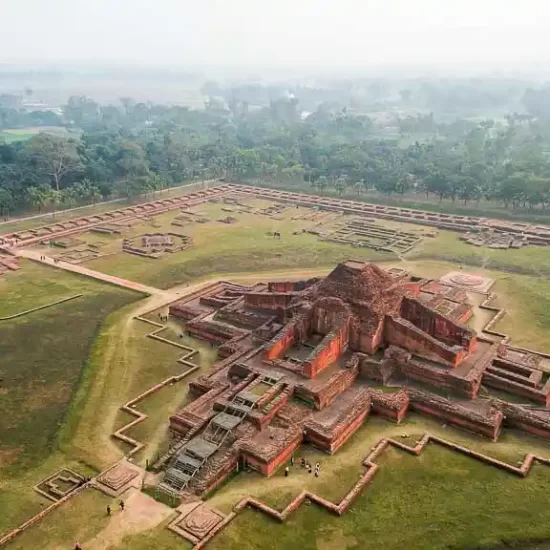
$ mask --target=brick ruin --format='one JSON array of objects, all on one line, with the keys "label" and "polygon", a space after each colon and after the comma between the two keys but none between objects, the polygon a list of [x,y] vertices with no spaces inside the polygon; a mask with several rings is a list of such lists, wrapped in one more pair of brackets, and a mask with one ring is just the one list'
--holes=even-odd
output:
[{"label": "brick ruin", "polygon": [[165,253],[172,253],[184,250],[191,246],[192,240],[189,236],[173,233],[147,233],[124,239],[122,245],[122,250],[128,253],[151,258],[159,258]]},{"label": "brick ruin", "polygon": [[227,184],[221,184],[214,187],[177,197],[165,198],[100,214],[78,218],[32,229],[0,235],[0,249],[5,248],[28,246],[37,244],[44,240],[58,239],[73,235],[91,231],[106,233],[122,232],[122,228],[143,221],[143,217],[150,217],[177,209],[187,209],[205,202],[214,197],[221,197],[232,192],[232,186]]},{"label": "brick ruin", "polygon": [[63,468],[54,474],[41,481],[34,487],[35,491],[50,500],[56,502],[62,499],[83,485],[85,480],[81,475],[68,468]]},{"label": "brick ruin", "polygon": [[[468,232],[459,238],[469,244],[479,247],[485,246],[489,248],[498,249],[510,249],[508,248],[518,249],[524,246],[531,244],[530,238],[525,235],[519,235],[504,231],[496,231],[492,229],[485,229],[478,232]],[[546,243],[538,243],[535,238],[534,244],[548,244]]]},{"label": "brick ruin", "polygon": [[[422,242],[422,235],[400,229],[394,229],[375,224],[375,221],[368,218],[355,218],[346,221],[333,231],[328,233],[321,230],[310,230],[307,232],[312,232],[318,235],[321,240],[341,244],[350,244],[356,247],[365,247],[380,251],[393,252],[403,254],[408,252]],[[429,231],[425,234],[432,237],[437,235],[433,231]]]},{"label": "brick ruin", "polygon": [[10,271],[15,271],[20,269],[18,258],[13,256],[0,254],[0,276],[4,274],[5,272]]},{"label": "brick ruin", "polygon": [[[204,224],[208,219],[188,209],[208,201],[224,203],[232,207],[226,211],[252,212],[281,220],[281,215],[289,204],[313,209],[315,213],[307,214],[307,219],[323,220],[322,212],[333,212],[360,216],[359,226],[353,230],[371,233],[362,240],[378,246],[379,239],[394,241],[394,235],[388,234],[372,233],[368,219],[385,219],[416,224],[478,235],[482,232],[510,234],[513,243],[524,243],[540,245],[550,245],[550,226],[433,212],[297,193],[244,185],[231,184],[221,181],[218,185],[182,196],[162,199],[95,215],[87,216],[32,229],[0,235],[0,250],[37,244],[45,240],[57,239],[89,231],[105,233],[121,233],[130,225],[146,218],[178,209],[183,212],[173,220],[174,225],[184,226],[191,221]],[[250,197],[274,201],[274,204],[258,210],[238,201]],[[410,232],[402,232],[401,238],[397,240],[397,248],[407,248],[417,236]],[[233,217],[219,219],[225,223],[232,223]]]},{"label": "brick ruin", "polygon": [[[338,265],[326,278],[297,281],[281,281],[249,287],[223,282],[170,305],[170,314],[182,320],[188,333],[219,345],[219,360],[211,369],[188,385],[192,401],[170,417],[169,426],[174,439],[171,452],[156,466],[166,470],[159,488],[171,494],[190,493],[205,496],[241,467],[253,468],[266,476],[272,475],[305,442],[330,454],[336,452],[372,413],[399,423],[410,410],[496,440],[505,425],[550,438],[550,376],[542,366],[543,354],[515,348],[466,326],[474,310],[467,296],[474,288],[490,288],[491,280],[463,273],[450,274],[441,280],[420,279],[398,269],[383,270],[376,265],[350,261]],[[499,398],[479,394],[482,387],[498,390]]]},{"label": "brick ruin", "polygon": [[515,239],[527,238],[529,244],[533,244],[546,246],[550,244],[550,226],[471,216],[467,216],[426,211],[336,198],[326,197],[245,185],[230,184],[234,193],[269,200],[301,206],[364,216],[374,218],[391,220],[455,231],[463,233],[490,230],[497,232],[506,232],[513,235]]}]

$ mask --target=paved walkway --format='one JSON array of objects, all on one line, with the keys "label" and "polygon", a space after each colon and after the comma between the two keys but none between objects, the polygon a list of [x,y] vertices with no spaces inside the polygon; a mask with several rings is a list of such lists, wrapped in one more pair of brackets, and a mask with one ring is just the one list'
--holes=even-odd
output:
[{"label": "paved walkway", "polygon": [[[55,263],[53,258],[43,255],[43,253],[22,248],[16,251],[16,256],[29,259],[49,265],[53,267],[80,274],[89,277],[118,286],[153,296],[158,295],[165,295],[166,293],[162,290],[135,282],[124,279],[96,271],[83,266],[60,261]],[[41,259],[43,257],[46,259]]]}]

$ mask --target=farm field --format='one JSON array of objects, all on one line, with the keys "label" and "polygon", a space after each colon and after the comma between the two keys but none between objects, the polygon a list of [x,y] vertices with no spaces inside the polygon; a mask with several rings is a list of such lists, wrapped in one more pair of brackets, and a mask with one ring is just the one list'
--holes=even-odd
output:
[{"label": "farm field", "polygon": [[[496,305],[508,311],[494,329],[510,334],[514,344],[550,353],[550,280],[540,277],[550,266],[544,247],[502,251],[475,248],[460,241],[457,234],[441,231],[434,237],[426,237],[421,226],[376,221],[376,225],[417,234],[424,239],[404,255],[322,240],[302,229],[317,229],[329,233],[349,218],[333,213],[312,220],[312,210],[292,207],[273,215],[245,212],[232,205],[205,203],[192,210],[210,221],[171,225],[178,211],[139,221],[122,235],[89,233],[75,237],[82,241],[76,248],[93,244],[103,257],[84,262],[83,266],[168,291],[147,297],[23,259],[20,271],[0,276],[0,318],[81,294],[78,298],[0,324],[0,378],[0,412],[5,420],[0,429],[0,532],[14,527],[46,505],[31,487],[60,467],[70,467],[85,475],[95,474],[122,457],[131,447],[113,440],[110,435],[132,419],[120,406],[165,379],[182,373],[181,350],[147,336],[156,328],[134,317],[148,313],[150,319],[165,326],[161,336],[198,351],[194,361],[199,368],[192,375],[145,398],[135,407],[149,417],[126,434],[147,444],[132,460],[141,467],[168,449],[167,418],[187,401],[187,385],[216,362],[217,350],[205,342],[184,334],[185,326],[173,320],[158,321],[168,302],[198,285],[222,278],[240,283],[325,276],[338,262],[353,258],[404,268],[420,277],[435,278],[460,268],[495,279]],[[380,457],[381,467],[372,484],[341,518],[311,505],[304,505],[283,525],[248,509],[206,547],[214,549],[252,548],[332,550],[348,548],[470,549],[512,541],[550,538],[547,498],[550,468],[538,464],[524,480],[432,444],[417,458],[391,448]],[[394,438],[411,445],[426,432],[515,464],[529,451],[550,458],[548,443],[507,429],[496,443],[411,413],[400,426],[373,416],[333,457],[303,445],[298,454],[323,465],[319,479],[296,466],[286,478],[281,471],[269,480],[255,473],[241,472],[209,496],[208,504],[227,514],[240,499],[250,495],[281,509],[304,488],[338,502],[362,473],[361,461],[381,438]],[[106,517],[104,508],[117,502],[95,490],[85,490],[7,545],[7,549],[32,548],[47,541],[48,548],[64,548],[78,539],[85,548],[118,550],[192,548],[165,528],[175,513],[146,494],[137,492],[135,511]],[[190,248],[151,259],[122,252],[122,238],[169,232],[187,235],[194,241]],[[53,256],[63,255],[67,249],[43,245],[35,250]],[[268,201],[246,200],[246,204],[256,211],[273,207]],[[153,519],[139,527],[148,509]],[[236,223],[221,223],[218,218],[235,217]]]},{"label": "farm field", "polygon": [[9,144],[20,141],[25,141],[40,133],[46,133],[61,136],[65,136],[70,133],[63,127],[51,126],[53,127],[44,126],[39,127],[17,128],[0,130],[0,142],[4,141]]}]

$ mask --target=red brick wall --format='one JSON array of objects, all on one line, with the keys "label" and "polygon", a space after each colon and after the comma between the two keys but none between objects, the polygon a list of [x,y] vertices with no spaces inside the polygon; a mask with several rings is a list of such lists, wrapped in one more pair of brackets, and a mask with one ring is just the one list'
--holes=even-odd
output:
[{"label": "red brick wall", "polygon": [[296,335],[296,329],[293,323],[292,325],[281,331],[273,341],[269,343],[267,349],[266,347],[265,356],[266,360],[273,360],[283,355],[286,350],[292,346],[295,341]]},{"label": "red brick wall", "polygon": [[419,301],[405,297],[402,302],[401,309],[401,316],[412,323],[423,331],[437,339],[443,341],[449,345],[458,345],[463,346],[467,349],[470,349],[470,341],[474,339],[474,335],[471,330],[458,324],[427,307]]},{"label": "red brick wall", "polygon": [[272,282],[268,283],[268,290],[271,292],[280,292],[278,293],[292,292],[296,290],[297,282],[280,281],[282,282]]},{"label": "red brick wall", "polygon": [[330,449],[330,453],[334,453],[360,428],[363,422],[369,413],[369,410],[366,410],[357,417],[336,439],[331,442]]},{"label": "red brick wall", "polygon": [[319,279],[314,278],[312,279],[297,281],[284,281],[268,282],[268,290],[271,292],[295,292],[304,290],[319,280]]},{"label": "red brick wall", "polygon": [[403,288],[407,290],[410,293],[415,296],[419,295],[421,291],[421,283],[419,282],[408,281],[403,284]]},{"label": "red brick wall", "polygon": [[267,477],[273,475],[280,466],[290,459],[293,452],[299,447],[302,442],[302,436],[300,433],[281,453],[268,463],[262,461],[257,458],[252,456],[245,452],[243,452],[243,456],[247,464],[260,472]]},{"label": "red brick wall", "polygon": [[410,406],[416,411],[424,413],[463,428],[469,431],[480,434],[495,440],[497,439],[502,425],[499,423],[494,426],[490,426],[479,424],[477,422],[456,416],[446,411],[445,411],[416,402]]},{"label": "red brick wall", "polygon": [[278,310],[286,308],[294,296],[293,294],[277,293],[247,293],[245,296],[245,305],[248,307],[265,310]]},{"label": "red brick wall", "polygon": [[[326,336],[325,338],[313,352],[318,352],[314,358],[304,365],[303,373],[306,377],[313,378],[320,372],[325,369],[337,359],[343,352],[347,345],[347,326],[343,325],[332,334]],[[322,349],[317,349],[322,346]]]},{"label": "red brick wall", "polygon": [[[371,327],[364,327],[361,325],[352,324],[350,328],[349,343],[349,347],[355,351],[371,354],[375,353],[382,342],[384,333],[384,323],[382,319],[373,332]],[[370,322],[376,322],[373,318]]]},{"label": "red brick wall", "polygon": [[483,384],[487,386],[503,390],[508,392],[514,395],[518,395],[526,397],[536,402],[548,405],[550,398],[550,394],[546,394],[536,388],[532,388],[497,376],[486,371],[483,375]]},{"label": "red brick wall", "polygon": [[201,491],[199,496],[204,497],[211,493],[230,476],[233,472],[237,470],[238,466],[238,458],[226,465],[226,467],[218,470],[213,478],[209,480],[207,486]]},{"label": "red brick wall", "polygon": [[390,344],[399,346],[416,355],[437,361],[442,360],[454,366],[458,365],[465,357],[467,353],[463,348],[458,351],[439,341],[424,334],[422,330],[409,322],[399,317],[386,317],[385,328],[385,339]]}]

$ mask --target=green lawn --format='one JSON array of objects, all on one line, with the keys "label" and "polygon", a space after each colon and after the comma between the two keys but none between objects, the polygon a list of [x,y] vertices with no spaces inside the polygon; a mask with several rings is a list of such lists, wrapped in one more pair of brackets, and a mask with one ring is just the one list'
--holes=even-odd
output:
[{"label": "green lawn", "polygon": [[[290,266],[297,268],[312,268],[320,266],[329,266],[352,257],[381,261],[394,258],[393,254],[362,248],[355,248],[350,245],[341,245],[320,241],[316,236],[305,233],[294,235],[294,231],[313,226],[312,222],[293,220],[294,216],[308,210],[289,208],[284,214],[284,218],[280,220],[254,214],[228,213],[223,211],[220,205],[207,203],[194,208],[212,221],[203,225],[196,223],[183,227],[175,227],[170,223],[180,213],[176,211],[157,216],[152,222],[146,222],[132,227],[127,236],[154,231],[170,231],[193,236],[193,245],[185,251],[165,255],[158,259],[150,259],[121,252],[122,239],[112,237],[105,240],[105,244],[101,249],[101,253],[115,253],[110,256],[86,262],[87,267],[161,288],[166,288],[214,273],[220,274],[253,271],[281,270]],[[227,225],[215,220],[229,215],[236,217],[238,223]],[[282,239],[275,239],[267,233],[281,231]],[[265,201],[246,202],[260,206],[273,204]],[[98,240],[94,234],[83,237],[90,241]]]},{"label": "green lawn", "polygon": [[[550,537],[547,497],[550,469],[537,465],[527,479],[518,478],[435,445],[429,445],[419,458],[391,448],[379,459],[381,467],[373,483],[353,505],[346,515],[338,518],[311,505],[305,505],[283,525],[252,511],[244,512],[207,547],[214,549],[235,549],[239,548],[284,550],[325,548],[339,550],[346,548],[384,548],[393,549],[464,548],[518,538]],[[521,459],[527,450],[549,457],[550,450],[545,442],[507,430],[497,443],[451,428],[444,428],[436,421],[412,414],[399,426],[374,416],[332,457],[307,447],[300,449],[296,454],[321,463],[323,471],[318,479],[296,467],[288,478],[279,475],[266,479],[255,473],[240,473],[211,497],[210,505],[227,513],[244,495],[251,494],[280,509],[305,487],[331,499],[340,499],[359,477],[363,458],[381,437],[392,437],[413,445],[426,431],[513,463]],[[103,511],[107,502],[103,496],[90,493],[80,496],[24,535],[7,548],[32,548],[45,539],[53,546],[61,545],[63,540],[79,540],[84,544],[104,528]],[[191,548],[186,543],[165,529],[166,522],[149,532],[129,536],[109,550]]]},{"label": "green lawn", "polygon": [[445,231],[440,231],[437,237],[432,239],[427,239],[410,253],[408,257],[415,260],[428,259],[435,259],[489,269],[506,271],[523,274],[528,274],[543,277],[550,275],[550,249],[542,246],[530,246],[520,249],[501,250],[484,247],[476,247],[459,240],[460,233]]},{"label": "green lawn", "polygon": [[[103,291],[107,286],[85,277],[81,277],[64,271],[22,258],[20,262],[21,270],[14,272],[8,272],[0,277],[0,317],[8,316],[37,307],[49,304],[77,294],[96,294]],[[4,326],[4,322],[0,322],[0,327]]]},{"label": "green lawn", "polygon": [[[210,347],[206,342],[187,336],[180,338],[176,327],[171,320],[162,337],[172,338],[179,343],[198,350],[199,354],[190,360],[202,369],[193,372],[181,382],[164,387],[161,391],[154,393],[138,404],[135,408],[148,415],[148,419],[125,433],[131,437],[147,443],[147,447],[135,455],[134,461],[144,466],[146,459],[153,462],[157,455],[168,449],[167,418],[184,403],[187,398],[188,383],[203,373],[205,369],[213,365],[217,356],[217,350]],[[126,356],[133,375],[126,391],[128,396],[136,396],[168,377],[181,374],[187,367],[176,361],[186,352],[180,348],[146,337],[155,327],[136,320],[131,323],[131,333],[127,342]],[[123,412],[119,412],[116,419],[116,428],[119,428],[134,418]],[[125,445],[123,450],[128,450]]]},{"label": "green lawn", "polygon": [[[108,315],[125,305],[136,300],[137,294],[27,262],[22,270],[3,282],[6,286],[2,301],[3,313],[9,313],[78,293],[84,293],[80,298],[9,321],[0,321],[0,346],[2,389],[0,404],[0,439],[3,451],[13,455],[9,468],[26,469],[44,459],[55,440],[72,398],[86,369],[88,355],[102,324]],[[49,283],[39,284],[43,279],[50,279]]]},{"label": "green lawn", "polygon": [[75,399],[93,377],[93,369],[88,360],[91,349],[106,319],[116,310],[139,299],[140,295],[25,260],[20,271],[8,274],[0,278],[1,314],[10,314],[79,293],[84,294],[80,298],[12,320],[0,322],[0,376],[3,380],[0,394],[0,532],[14,527],[46,506],[48,502],[31,490],[34,484],[63,466],[70,466],[83,473],[90,472],[85,457],[66,456],[62,449],[62,433],[68,431],[79,411],[75,404]]},{"label": "green lawn", "polygon": [[[153,259],[122,253],[122,237],[87,234],[79,237],[89,243],[100,243],[100,253],[107,256],[85,263],[89,268],[161,288],[167,288],[215,273],[220,274],[253,271],[280,270],[289,266],[306,269],[333,265],[350,257],[371,261],[388,261],[396,258],[393,254],[355,246],[321,241],[316,235],[294,232],[315,226],[314,222],[292,219],[298,215],[312,210],[288,208],[282,215],[283,219],[275,219],[254,214],[234,213],[238,223],[227,225],[216,222],[218,218],[228,215],[220,205],[207,203],[195,208],[212,221],[205,224],[194,223],[184,227],[170,225],[179,212],[170,212],[133,226],[124,236],[132,236],[154,231],[183,233],[193,238],[193,245],[186,250]],[[460,240],[460,234],[441,230],[436,238],[426,238],[405,256],[410,260],[440,260],[464,265],[544,277],[550,275],[550,252],[544,247],[532,246],[517,250],[497,250],[475,247]],[[378,225],[412,231],[420,231],[422,226],[378,220]],[[330,232],[341,220],[334,213],[334,218],[326,221],[319,228]],[[274,239],[269,232],[281,231],[282,239]],[[246,201],[250,204],[267,205],[267,201]]]},{"label": "green lawn", "polygon": [[449,548],[457,549],[506,540],[550,537],[548,498],[547,493],[550,480],[550,470],[539,467],[526,479],[518,478],[432,445],[420,458],[413,457],[391,448],[382,459],[382,465],[371,486],[356,502],[347,514],[339,519],[313,505],[301,507],[284,526],[254,511],[244,511],[208,548],[212,550],[236,550],[244,546],[253,549],[293,550],[394,549],[429,550]]}]

